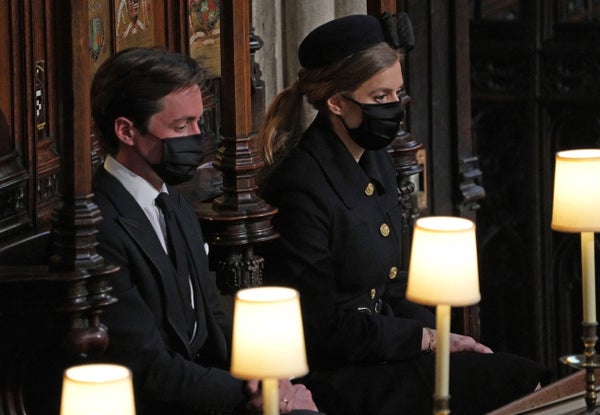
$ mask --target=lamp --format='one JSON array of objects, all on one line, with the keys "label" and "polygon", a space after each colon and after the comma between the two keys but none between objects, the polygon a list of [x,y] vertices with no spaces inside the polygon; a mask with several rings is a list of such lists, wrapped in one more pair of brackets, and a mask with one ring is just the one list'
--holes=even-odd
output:
[{"label": "lamp", "polygon": [[284,287],[269,287],[265,286],[239,290],[235,296],[232,348],[231,372],[233,376],[247,380],[258,379],[262,380],[263,409],[265,415],[279,415],[279,397],[278,380],[306,374],[308,370],[299,297],[297,290]]},{"label": "lamp", "polygon": [[88,364],[70,367],[64,371],[63,380],[60,415],[102,415],[106,414],[117,415],[135,415],[135,408],[131,373],[129,369],[123,366],[111,364]]},{"label": "lamp", "polygon": [[456,217],[433,216],[418,219],[415,224],[411,250],[406,296],[409,300],[426,305],[436,306],[436,326],[437,334],[435,387],[434,400],[434,414],[449,414],[449,382],[450,310],[451,306],[465,306],[477,303],[480,299],[476,240],[474,223],[467,219]]},{"label": "lamp", "polygon": [[577,368],[586,368],[586,388],[585,399],[588,413],[594,413],[596,402],[595,379],[595,370],[600,367],[596,354],[595,347],[597,340],[597,327],[595,287],[594,233],[600,229],[600,149],[579,149],[564,151],[556,153],[553,205],[551,228],[557,231],[573,233],[580,233],[581,247],[583,319],[582,323],[583,333],[584,354],[560,357],[561,362]]}]

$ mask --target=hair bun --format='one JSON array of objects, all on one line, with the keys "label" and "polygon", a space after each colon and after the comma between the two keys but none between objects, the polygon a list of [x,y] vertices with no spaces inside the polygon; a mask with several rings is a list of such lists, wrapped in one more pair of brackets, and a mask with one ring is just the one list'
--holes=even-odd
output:
[{"label": "hair bun", "polygon": [[380,17],[380,20],[386,41],[393,47],[396,49],[401,49],[407,52],[413,49],[415,45],[414,33],[412,24],[408,15],[403,12],[392,15],[388,12],[384,12]]}]

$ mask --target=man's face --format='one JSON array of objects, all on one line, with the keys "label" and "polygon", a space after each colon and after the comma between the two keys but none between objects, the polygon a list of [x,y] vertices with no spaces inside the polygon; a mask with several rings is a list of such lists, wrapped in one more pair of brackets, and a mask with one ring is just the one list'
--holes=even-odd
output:
[{"label": "man's face", "polygon": [[162,142],[154,137],[162,139],[167,139],[198,134],[201,132],[199,122],[203,113],[203,105],[201,91],[198,85],[179,91],[174,92],[166,96],[162,100],[162,110],[151,117],[148,123],[148,133],[140,137],[137,141],[139,152],[145,155],[147,161],[151,164],[157,164],[162,160],[163,150]]}]

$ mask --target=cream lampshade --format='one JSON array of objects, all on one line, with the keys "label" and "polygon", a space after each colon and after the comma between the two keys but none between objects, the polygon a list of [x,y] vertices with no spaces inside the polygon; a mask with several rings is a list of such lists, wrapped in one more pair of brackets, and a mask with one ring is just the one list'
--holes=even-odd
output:
[{"label": "cream lampshade", "polygon": [[412,243],[406,296],[409,300],[423,304],[436,306],[436,329],[437,333],[436,350],[436,372],[434,402],[434,414],[449,414],[449,360],[450,306],[465,306],[477,303],[480,299],[475,225],[472,221],[457,217],[432,216],[418,219],[415,224]]},{"label": "cream lampshade", "polygon": [[408,285],[406,296],[411,300],[422,304],[431,305],[444,304],[454,306],[464,306],[477,303],[480,299],[476,240],[474,223],[468,219],[453,217],[432,216],[418,219],[415,225],[411,250]]},{"label": "cream lampshade", "polygon": [[262,380],[264,414],[279,414],[278,380],[303,375],[308,372],[301,312],[298,291],[284,287],[264,287],[240,289],[235,296],[232,348],[231,373],[236,377],[247,380],[256,379]]},{"label": "cream lampshade", "polygon": [[552,230],[575,233],[586,232],[595,232],[600,230],[600,149],[581,149],[558,152],[556,156],[552,218]]},{"label": "cream lampshade", "polygon": [[71,367],[65,370],[63,377],[63,382],[60,415],[135,415],[135,407],[131,373],[129,369],[123,366],[110,364],[89,364]]}]

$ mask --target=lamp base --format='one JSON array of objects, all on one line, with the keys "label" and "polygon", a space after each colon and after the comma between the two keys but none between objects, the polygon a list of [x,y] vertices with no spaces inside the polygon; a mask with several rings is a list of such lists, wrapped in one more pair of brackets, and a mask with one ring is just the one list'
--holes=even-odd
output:
[{"label": "lamp base", "polygon": [[[585,369],[586,374],[585,391],[585,395],[586,409],[581,412],[578,412],[577,415],[600,415],[600,409],[596,405],[597,396],[596,389],[596,381],[595,372],[600,366],[600,359],[598,355],[596,355],[592,348],[592,353],[588,354],[579,354],[563,356],[558,360],[562,363],[578,369]],[[586,352],[588,349],[586,346]]]},{"label": "lamp base", "polygon": [[600,415],[600,408],[599,408],[595,407],[597,408],[587,409],[587,408],[585,409],[580,412],[574,413],[571,415]]},{"label": "lamp base", "polygon": [[561,363],[572,367],[578,369],[588,368],[592,369],[596,369],[600,368],[600,355],[585,356],[585,354],[574,354],[560,357],[559,360]]},{"label": "lamp base", "polygon": [[443,396],[434,396],[434,401],[433,414],[436,415],[446,415],[450,414],[450,410],[449,405],[450,395],[447,395]]}]

